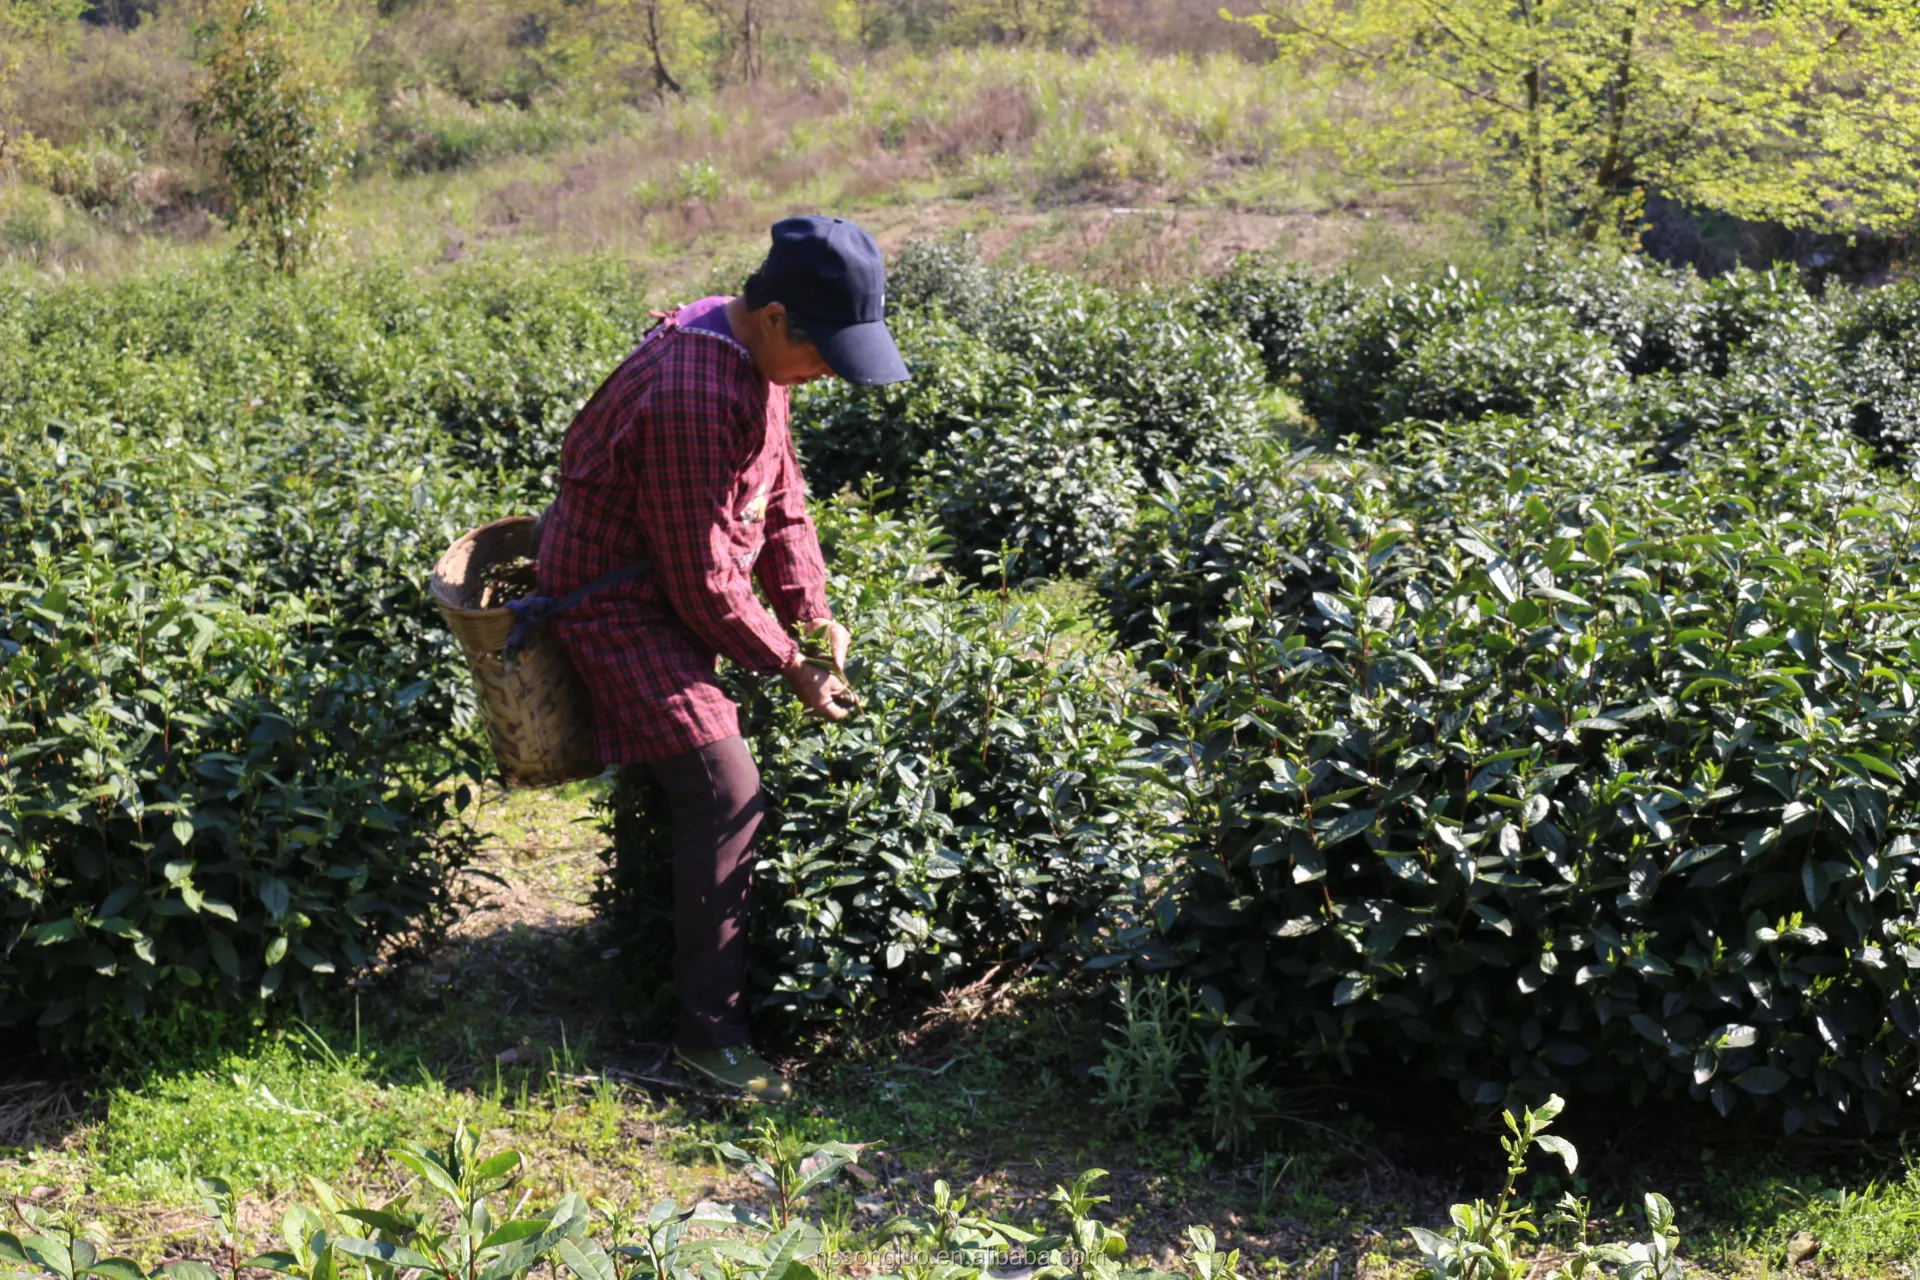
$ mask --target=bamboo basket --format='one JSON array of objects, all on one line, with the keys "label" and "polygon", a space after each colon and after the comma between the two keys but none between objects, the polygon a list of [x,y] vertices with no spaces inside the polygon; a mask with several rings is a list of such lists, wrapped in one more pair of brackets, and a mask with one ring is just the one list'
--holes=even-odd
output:
[{"label": "bamboo basket", "polygon": [[[511,788],[545,788],[596,775],[603,769],[594,754],[590,707],[584,685],[550,626],[539,629],[533,641],[510,661],[502,657],[516,615],[496,599],[496,581],[489,571],[493,566],[526,558],[534,545],[535,518],[523,516],[499,520],[470,531],[454,542],[440,558],[431,576],[431,591],[475,678],[481,707],[505,784]],[[531,567],[512,572],[531,576]]]}]

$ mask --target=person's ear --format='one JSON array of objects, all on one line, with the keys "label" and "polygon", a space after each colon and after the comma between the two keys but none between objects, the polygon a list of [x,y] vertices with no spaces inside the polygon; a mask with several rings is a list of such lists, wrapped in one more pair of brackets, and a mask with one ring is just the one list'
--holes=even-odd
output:
[{"label": "person's ear", "polygon": [[783,302],[773,301],[766,304],[762,309],[763,317],[769,333],[777,327],[784,337],[786,326],[786,312]]}]

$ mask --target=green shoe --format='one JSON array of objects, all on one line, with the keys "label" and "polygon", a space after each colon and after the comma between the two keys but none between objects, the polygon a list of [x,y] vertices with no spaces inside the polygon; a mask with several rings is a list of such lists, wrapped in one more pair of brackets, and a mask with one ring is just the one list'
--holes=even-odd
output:
[{"label": "green shoe", "polygon": [[675,1045],[674,1052],[678,1060],[697,1074],[717,1084],[731,1094],[760,1101],[783,1102],[792,1099],[792,1089],[775,1069],[747,1045],[736,1045],[717,1048],[688,1048]]}]

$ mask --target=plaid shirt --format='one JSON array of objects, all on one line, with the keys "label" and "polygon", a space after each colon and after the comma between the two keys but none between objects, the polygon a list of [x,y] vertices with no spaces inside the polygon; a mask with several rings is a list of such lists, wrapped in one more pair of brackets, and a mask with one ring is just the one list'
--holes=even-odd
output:
[{"label": "plaid shirt", "polygon": [[[675,314],[651,331],[596,392],[567,429],[562,448],[559,496],[543,534],[538,562],[540,592],[554,597],[642,557],[653,566],[639,577],[590,595],[552,623],[583,678],[592,703],[597,757],[608,764],[645,761],[685,752],[740,732],[737,708],[716,676],[716,653],[756,673],[776,672],[800,651],[790,627],[798,619],[831,617],[824,594],[825,570],[788,427],[788,391],[761,378],[744,348],[724,336],[679,326]],[[756,576],[773,609],[770,615],[753,590]]]}]

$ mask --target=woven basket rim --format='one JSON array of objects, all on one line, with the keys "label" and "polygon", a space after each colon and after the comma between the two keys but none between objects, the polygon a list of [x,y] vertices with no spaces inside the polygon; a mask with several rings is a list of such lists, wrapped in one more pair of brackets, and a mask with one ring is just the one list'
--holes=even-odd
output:
[{"label": "woven basket rim", "polygon": [[454,540],[440,556],[430,575],[430,589],[436,603],[443,611],[473,620],[497,617],[513,613],[508,607],[480,608],[458,602],[461,587],[452,582],[443,571],[457,551],[467,547],[471,559],[471,549],[484,534],[522,526],[530,529],[537,517],[520,515],[505,517],[471,529]]}]

